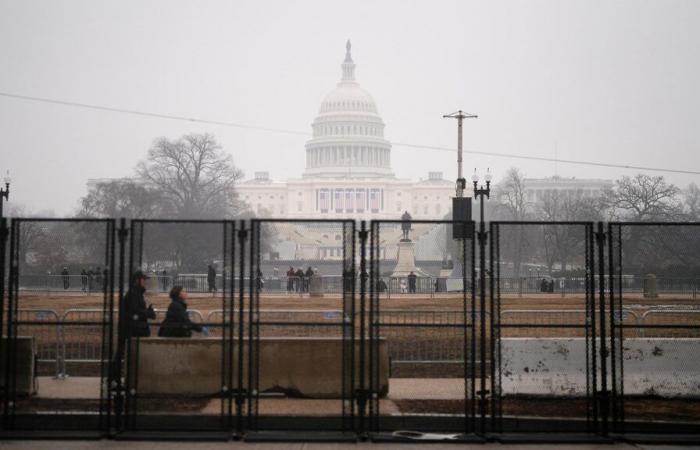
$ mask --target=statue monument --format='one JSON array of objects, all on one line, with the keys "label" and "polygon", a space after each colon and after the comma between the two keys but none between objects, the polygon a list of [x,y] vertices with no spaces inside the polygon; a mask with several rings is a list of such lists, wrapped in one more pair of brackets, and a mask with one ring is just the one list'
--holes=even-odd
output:
[{"label": "statue monument", "polygon": [[406,277],[412,272],[419,277],[429,277],[430,275],[426,273],[416,266],[415,257],[415,243],[410,238],[410,233],[412,229],[411,224],[412,217],[406,210],[401,217],[401,223],[402,237],[397,245],[398,249],[397,254],[397,263],[391,276],[393,278],[401,278]]},{"label": "statue monument", "polygon": [[403,238],[402,236],[401,242],[411,242],[410,237],[409,239],[409,234],[411,230],[411,220],[412,218],[408,211],[405,211],[401,218],[402,222],[401,226],[402,228],[402,232]]}]

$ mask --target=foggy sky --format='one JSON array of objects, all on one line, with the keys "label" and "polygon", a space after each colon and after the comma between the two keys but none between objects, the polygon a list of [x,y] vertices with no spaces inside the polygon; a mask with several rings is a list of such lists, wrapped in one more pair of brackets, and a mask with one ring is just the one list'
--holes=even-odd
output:
[{"label": "foggy sky", "polygon": [[[0,91],[129,109],[308,132],[322,100],[339,79],[346,38],[352,39],[357,80],[376,100],[389,141],[455,147],[456,123],[441,116],[461,108],[481,116],[465,124],[465,149],[700,171],[700,1],[514,1],[510,2],[306,1],[26,1],[0,0]],[[275,180],[301,176],[304,166],[304,144],[307,137],[86,110],[0,97],[0,172],[10,169],[13,180],[10,200],[37,210],[52,210],[61,215],[74,213],[88,178],[129,176],[156,136],[175,138],[189,132],[213,132],[249,178],[257,170],[268,170]],[[511,166],[520,167],[527,176],[565,176],[614,178],[638,172],[465,155],[466,172],[491,167],[497,180]],[[456,153],[393,147],[392,164],[397,176],[417,179],[436,169],[452,180],[456,175]],[[683,188],[698,176],[666,174],[667,178]]]}]

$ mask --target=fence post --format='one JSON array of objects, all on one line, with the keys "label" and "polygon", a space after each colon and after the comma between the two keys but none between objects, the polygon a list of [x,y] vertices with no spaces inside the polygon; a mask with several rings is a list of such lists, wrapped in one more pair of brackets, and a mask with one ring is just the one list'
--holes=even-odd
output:
[{"label": "fence post", "polygon": [[365,329],[366,325],[365,318],[366,301],[368,274],[367,270],[366,249],[368,238],[368,232],[366,228],[366,221],[361,221],[361,229],[359,233],[360,245],[360,272],[361,276],[360,293],[360,324],[359,331],[360,335],[359,352],[359,388],[356,394],[358,413],[359,417],[358,424],[358,433],[363,439],[365,435],[365,420],[368,392],[366,388],[365,365],[366,352],[365,349]]},{"label": "fence post", "polygon": [[[121,217],[117,234],[119,249],[118,296],[119,307],[117,317],[117,349],[113,361],[110,361],[108,371],[108,391],[114,391],[115,427],[116,430],[121,430],[124,411],[124,404],[125,400],[124,393],[125,388],[122,382],[122,376],[123,358],[125,354],[126,346],[126,323],[122,316],[123,300],[125,294],[124,289],[124,283],[126,251],[126,241],[129,231],[126,225],[126,219]],[[88,277],[88,293],[91,293],[91,282],[89,274]],[[114,320],[114,311],[111,311],[112,317]]]},{"label": "fence post", "polygon": [[57,335],[58,341],[56,353],[56,379],[63,379],[67,378],[67,372],[65,360],[66,348],[65,340],[65,336],[63,326],[67,312],[64,312],[59,320],[58,314],[56,314],[56,319],[58,323],[57,330]]},{"label": "fence post", "polygon": [[[600,351],[601,388],[598,399],[600,407],[602,431],[603,436],[608,434],[609,396],[607,384],[608,380],[607,365],[608,350],[606,344],[606,325],[605,286],[603,275],[605,266],[605,252],[606,234],[603,229],[603,223],[599,221],[597,231],[595,237],[598,249],[598,262],[600,270],[600,274],[598,286],[599,292],[599,312],[600,322],[599,326],[600,334]],[[611,333],[614,325],[614,320],[610,321]],[[610,318],[612,319],[612,305],[610,305]],[[596,395],[595,390],[594,386],[594,395]]]}]

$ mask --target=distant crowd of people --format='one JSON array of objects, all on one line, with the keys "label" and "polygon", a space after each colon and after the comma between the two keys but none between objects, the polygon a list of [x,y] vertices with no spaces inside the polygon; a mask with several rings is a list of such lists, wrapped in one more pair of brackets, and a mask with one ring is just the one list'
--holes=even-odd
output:
[{"label": "distant crowd of people", "polygon": [[[91,292],[98,289],[102,290],[106,287],[108,280],[108,270],[97,266],[93,271],[93,268],[81,269],[80,275],[81,289],[84,292]],[[63,285],[63,289],[66,290],[70,289],[71,283],[71,275],[68,267],[64,266],[60,273]]]},{"label": "distant crowd of people", "polygon": [[547,293],[553,293],[554,291],[555,283],[553,279],[548,281],[546,278],[542,278],[540,282],[540,292]]},{"label": "distant crowd of people", "polygon": [[312,277],[316,274],[310,265],[305,272],[301,266],[296,271],[291,265],[286,273],[287,279],[287,291],[300,293],[309,292]]}]

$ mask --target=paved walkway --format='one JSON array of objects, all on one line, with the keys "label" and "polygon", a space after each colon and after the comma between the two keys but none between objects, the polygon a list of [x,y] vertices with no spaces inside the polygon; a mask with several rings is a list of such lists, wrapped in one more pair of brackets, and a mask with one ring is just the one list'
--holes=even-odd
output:
[{"label": "paved walkway", "polygon": [[553,444],[549,445],[535,444],[525,445],[475,444],[471,445],[463,444],[431,444],[427,445],[418,443],[377,444],[373,443],[342,444],[324,443],[256,443],[234,442],[208,443],[178,442],[123,442],[102,440],[104,441],[0,441],[0,448],[11,450],[23,450],[27,449],[45,450],[68,449],[74,450],[93,449],[118,450],[163,450],[167,449],[180,450],[366,450],[416,450],[420,449],[437,450],[445,450],[466,449],[470,450],[489,449],[516,450],[579,450],[609,449],[614,450],[632,450],[637,449],[646,450],[689,449],[693,447],[642,445],[635,446],[626,444],[603,445],[579,444]]}]

